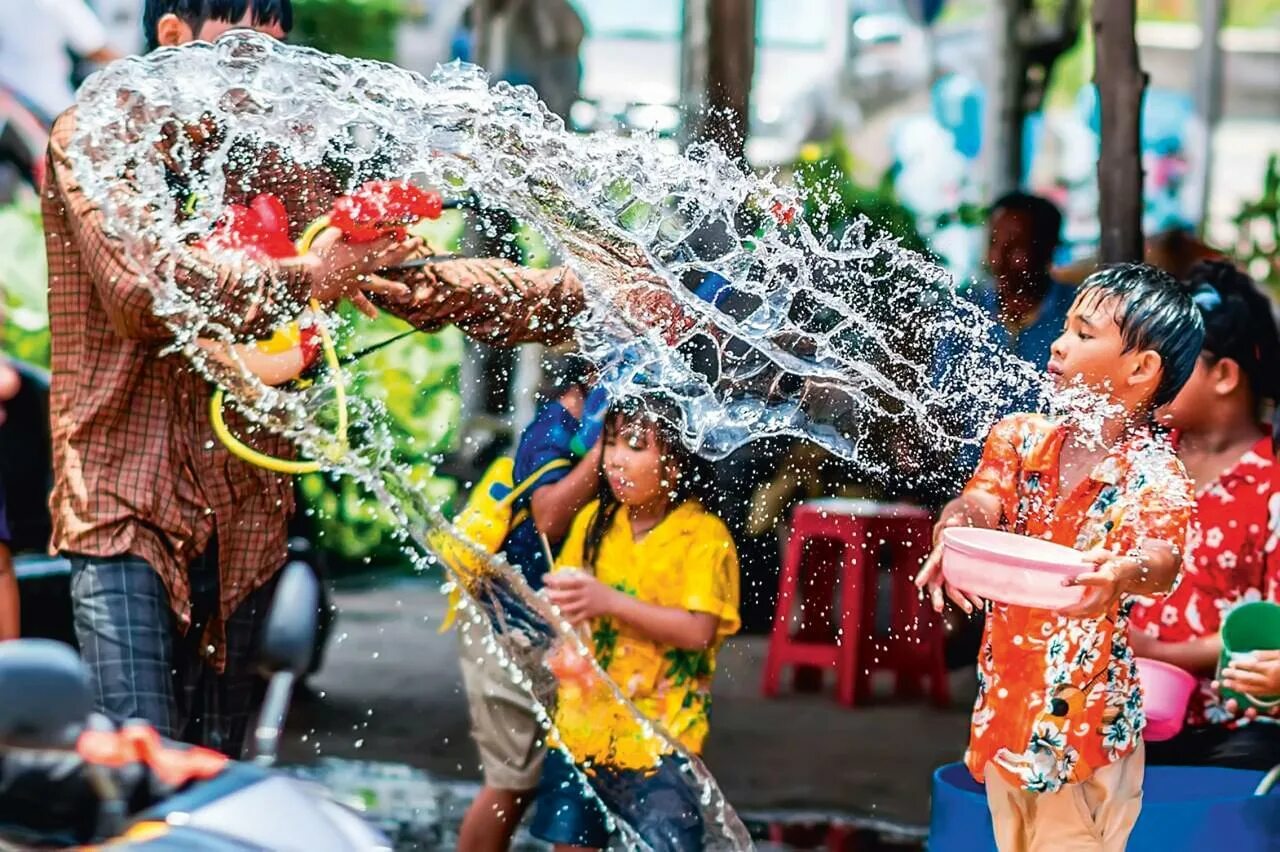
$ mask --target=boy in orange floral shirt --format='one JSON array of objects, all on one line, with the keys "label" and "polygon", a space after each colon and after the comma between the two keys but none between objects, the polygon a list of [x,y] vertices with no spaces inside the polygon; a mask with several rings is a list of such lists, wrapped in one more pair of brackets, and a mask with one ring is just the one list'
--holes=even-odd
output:
[{"label": "boy in orange floral shirt", "polygon": [[1054,342],[1048,371],[1060,386],[1080,386],[1098,393],[1110,406],[1101,426],[1101,441],[1069,420],[1019,413],[996,424],[987,439],[981,462],[963,493],[945,507],[935,530],[966,525],[1043,538],[1081,550],[1093,569],[1066,582],[1086,588],[1080,604],[1057,612],[984,601],[946,583],[940,573],[941,549],[936,547],[916,580],[940,611],[946,596],[967,612],[985,606],[986,618],[978,668],[979,687],[965,762],[976,780],[985,781],[998,846],[1003,852],[1069,849],[1123,850],[1141,807],[1144,717],[1135,661],[1128,642],[1128,613],[1134,596],[1168,592],[1177,578],[1193,497],[1190,482],[1167,442],[1151,432],[1152,410],[1173,398],[1192,371],[1205,332],[1187,288],[1164,273],[1144,265],[1120,265],[1096,273],[1083,283],[1061,336]]}]

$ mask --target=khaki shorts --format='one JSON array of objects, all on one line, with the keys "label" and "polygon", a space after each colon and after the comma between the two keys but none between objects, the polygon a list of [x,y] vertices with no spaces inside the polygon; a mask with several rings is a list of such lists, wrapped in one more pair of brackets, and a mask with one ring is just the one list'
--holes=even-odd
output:
[{"label": "khaki shorts", "polygon": [[985,769],[986,791],[998,849],[1005,852],[1123,852],[1141,810],[1145,757],[1145,745],[1140,742],[1135,751],[1118,761],[1101,768],[1083,782],[1064,785],[1054,793],[1031,793],[1011,784],[994,764],[988,763]]},{"label": "khaki shorts", "polygon": [[493,655],[485,652],[482,638],[489,631],[486,625],[474,625],[464,615],[459,621],[460,664],[469,707],[472,737],[479,752],[485,784],[491,788],[521,792],[533,790],[538,783],[546,750],[544,733],[536,717],[532,698],[526,690],[512,682],[511,676]]}]

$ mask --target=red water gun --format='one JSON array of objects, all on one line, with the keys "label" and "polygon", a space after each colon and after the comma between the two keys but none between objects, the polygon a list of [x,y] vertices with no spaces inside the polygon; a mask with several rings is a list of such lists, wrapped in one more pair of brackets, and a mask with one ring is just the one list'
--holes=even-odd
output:
[{"label": "red water gun", "polygon": [[[369,181],[353,193],[336,198],[330,213],[308,227],[299,245],[291,239],[287,209],[275,194],[260,193],[247,205],[230,205],[203,244],[209,248],[238,250],[260,260],[296,257],[310,245],[310,241],[326,227],[337,227],[347,240],[358,243],[369,242],[385,234],[404,239],[405,227],[425,219],[438,219],[444,207],[441,195],[401,180]],[[312,366],[321,352],[317,325],[291,323],[257,345],[266,353],[275,354],[298,346],[306,368]]]},{"label": "red water gun", "polygon": [[439,219],[444,207],[443,198],[437,193],[425,190],[405,181],[390,180],[365,182],[355,193],[337,198],[328,219],[328,225],[340,229],[347,239],[356,242],[369,242],[387,233],[403,240],[405,234],[405,227],[424,219]]}]

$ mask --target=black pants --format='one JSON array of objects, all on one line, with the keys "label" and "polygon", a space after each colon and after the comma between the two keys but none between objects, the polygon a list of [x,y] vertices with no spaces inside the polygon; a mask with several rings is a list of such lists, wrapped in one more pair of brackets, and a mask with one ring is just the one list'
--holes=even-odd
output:
[{"label": "black pants", "polygon": [[240,756],[252,714],[262,701],[264,685],[256,671],[255,656],[275,585],[274,579],[251,594],[226,621],[226,669],[220,674],[211,665],[200,642],[209,619],[217,612],[219,589],[216,551],[211,551],[190,566],[192,624],[184,636],[178,629],[166,588],[155,570],[144,560],[131,556],[100,558],[68,555],[72,564],[71,587],[75,629],[82,656],[90,671],[96,709],[117,723],[130,719],[143,719],[155,727],[162,735],[213,748],[235,758]]},{"label": "black pants", "polygon": [[1267,771],[1280,764],[1280,725],[1268,722],[1255,722],[1233,730],[1217,725],[1185,728],[1179,735],[1167,741],[1146,743],[1147,764],[1158,765],[1208,766]]}]

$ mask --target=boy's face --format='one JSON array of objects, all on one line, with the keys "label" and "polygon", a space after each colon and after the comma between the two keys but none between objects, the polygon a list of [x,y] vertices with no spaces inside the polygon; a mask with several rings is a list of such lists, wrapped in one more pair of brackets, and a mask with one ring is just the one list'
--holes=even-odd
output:
[{"label": "boy's face", "polygon": [[1147,402],[1154,393],[1160,378],[1160,356],[1152,350],[1125,351],[1124,342],[1116,316],[1116,299],[1094,291],[1084,291],[1076,300],[1069,312],[1063,333],[1052,345],[1048,371],[1058,388],[1085,387],[1130,410]]}]

